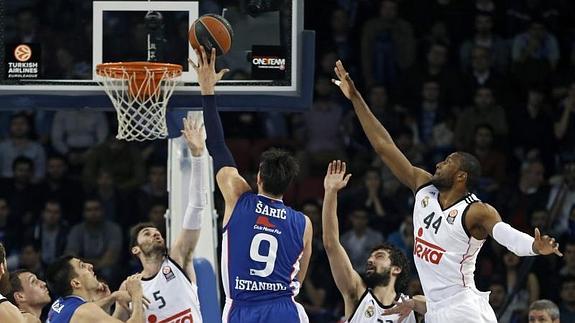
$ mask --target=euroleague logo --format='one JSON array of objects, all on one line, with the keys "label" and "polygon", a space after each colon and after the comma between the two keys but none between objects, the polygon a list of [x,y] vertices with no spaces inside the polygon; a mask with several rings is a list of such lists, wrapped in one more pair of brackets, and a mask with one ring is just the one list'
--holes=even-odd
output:
[{"label": "euroleague logo", "polygon": [[20,62],[25,62],[29,60],[32,56],[32,52],[31,48],[27,45],[23,44],[17,46],[14,50],[14,58]]},{"label": "euroleague logo", "polygon": [[414,254],[415,255],[425,261],[429,263],[437,265],[440,262],[443,255],[446,250],[421,238],[423,234],[423,228],[419,228],[418,231],[417,237],[415,237]]}]

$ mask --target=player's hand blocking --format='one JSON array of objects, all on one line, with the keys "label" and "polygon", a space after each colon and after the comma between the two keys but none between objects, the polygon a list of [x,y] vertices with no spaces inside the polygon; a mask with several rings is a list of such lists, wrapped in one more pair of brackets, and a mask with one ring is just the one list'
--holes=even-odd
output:
[{"label": "player's hand blocking", "polygon": [[324,180],[324,185],[325,191],[336,191],[336,192],[340,190],[346,186],[352,174],[346,174],[346,163],[340,160],[336,160],[338,161],[333,161],[329,164],[327,169],[327,173]]},{"label": "player's hand blocking", "polygon": [[204,126],[203,122],[201,120],[188,117],[187,118],[183,118],[184,130],[181,131],[184,137],[191,152],[192,156],[197,157],[201,156],[205,147],[205,142],[203,134]]},{"label": "player's hand blocking", "polygon": [[384,313],[387,315],[397,314],[399,315],[398,322],[400,323],[404,321],[405,319],[409,317],[410,313],[414,310],[415,306],[415,301],[401,295],[401,301],[394,301],[394,306],[389,309],[385,309]]},{"label": "player's hand blocking", "polygon": [[533,248],[535,252],[541,255],[548,255],[554,253],[557,255],[562,257],[563,255],[559,250],[559,243],[556,242],[555,239],[547,235],[542,236],[538,228],[535,228],[534,237]]},{"label": "player's hand blocking", "polygon": [[207,54],[203,46],[200,46],[200,50],[194,50],[197,56],[198,62],[194,63],[192,59],[188,59],[190,64],[196,72],[198,76],[198,81],[202,95],[214,95],[214,90],[215,84],[222,79],[223,75],[229,71],[229,69],[223,69],[217,73],[215,71],[216,52],[215,48],[213,48],[210,55]]},{"label": "player's hand blocking", "polygon": [[349,74],[345,69],[341,61],[338,60],[334,69],[336,75],[338,79],[332,79],[332,83],[338,86],[344,95],[349,99],[358,94],[358,92],[355,86],[353,81],[349,75]]}]

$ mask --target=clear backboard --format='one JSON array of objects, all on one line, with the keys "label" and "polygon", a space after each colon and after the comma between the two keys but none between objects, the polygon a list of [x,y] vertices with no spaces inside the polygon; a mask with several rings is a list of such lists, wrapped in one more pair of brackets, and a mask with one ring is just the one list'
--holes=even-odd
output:
[{"label": "clear backboard", "polygon": [[[230,23],[235,34],[230,52],[218,58],[218,68],[227,68],[231,70],[217,87],[217,92],[224,95],[220,103],[226,109],[260,109],[259,105],[271,105],[295,110],[309,107],[313,75],[313,33],[303,31],[303,0],[182,1],[75,1],[0,0],[0,109],[25,108],[78,107],[111,108],[94,73],[97,64],[107,62],[156,61],[183,65],[182,83],[178,84],[169,105],[178,108],[199,106],[198,89],[194,73],[187,63],[188,56],[195,60],[195,55],[188,42],[188,29],[196,18],[207,13],[223,15]],[[274,100],[286,96],[288,100]]]}]

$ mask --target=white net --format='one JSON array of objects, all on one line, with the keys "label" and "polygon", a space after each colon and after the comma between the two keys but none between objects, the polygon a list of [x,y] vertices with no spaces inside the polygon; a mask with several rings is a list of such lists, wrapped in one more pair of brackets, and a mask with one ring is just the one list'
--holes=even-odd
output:
[{"label": "white net", "polygon": [[113,64],[103,64],[97,69],[97,73],[100,77],[100,81],[105,91],[110,98],[117,112],[118,130],[116,138],[131,141],[142,141],[166,138],[168,134],[166,122],[166,107],[181,74],[181,69],[170,68],[167,64],[158,64],[148,63],[144,66],[131,66],[127,64]]}]

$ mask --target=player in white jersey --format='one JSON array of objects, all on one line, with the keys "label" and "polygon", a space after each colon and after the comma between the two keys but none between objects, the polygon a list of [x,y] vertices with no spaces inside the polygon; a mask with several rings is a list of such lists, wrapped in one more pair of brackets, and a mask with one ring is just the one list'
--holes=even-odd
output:
[{"label": "player in white jersey", "polygon": [[[193,252],[198,241],[201,227],[201,215],[207,203],[207,191],[204,187],[203,180],[203,173],[208,170],[204,168],[202,158],[204,151],[203,125],[201,121],[184,119],[184,128],[183,133],[191,153],[191,177],[189,189],[189,200],[185,213],[182,230],[173,247],[168,252],[165,242],[159,230],[150,223],[140,223],[131,229],[131,253],[139,259],[143,267],[142,276],[142,285],[145,297],[150,301],[150,305],[145,311],[146,320],[150,323],[202,322],[194,268],[191,262]],[[122,307],[116,306],[116,311],[125,312]],[[115,313],[123,317],[127,313]]]},{"label": "player in white jersey", "polygon": [[[414,314],[411,310],[401,314],[386,314],[385,310],[393,307],[396,302],[400,302],[406,297],[399,292],[405,289],[409,275],[409,268],[406,256],[399,249],[392,245],[384,244],[374,247],[369,258],[367,259],[365,280],[353,268],[349,258],[339,240],[339,233],[337,215],[337,192],[346,186],[351,174],[346,175],[346,163],[339,161],[334,161],[329,164],[324,181],[325,192],[322,215],[323,243],[330,263],[330,267],[336,284],[344,299],[345,315],[349,323],[390,323],[403,322],[412,323],[416,322]],[[418,302],[420,311],[424,312],[425,303]]]},{"label": "player in white jersey", "polygon": [[379,156],[401,183],[409,187],[416,195],[413,218],[415,242],[414,247],[414,258],[427,302],[427,312],[425,318],[426,323],[445,322],[496,322],[495,314],[488,303],[488,293],[481,293],[475,288],[474,281],[475,260],[481,246],[489,235],[502,245],[519,256],[547,255],[554,253],[561,256],[555,239],[548,236],[541,237],[539,230],[535,228],[535,238],[519,231],[504,223],[496,210],[491,206],[478,200],[469,190],[480,175],[480,166],[478,160],[470,154],[461,152],[452,153],[443,161],[437,164],[434,175],[412,165],[396,146],[388,132],[372,113],[339,60],[334,69],[338,79],[332,80],[352,103],[357,116],[370,142]]}]

